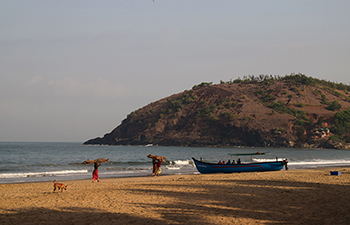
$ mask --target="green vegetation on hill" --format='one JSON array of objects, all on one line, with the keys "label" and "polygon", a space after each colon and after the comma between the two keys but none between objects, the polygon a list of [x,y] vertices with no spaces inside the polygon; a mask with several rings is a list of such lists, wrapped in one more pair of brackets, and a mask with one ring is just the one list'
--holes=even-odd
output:
[{"label": "green vegetation on hill", "polygon": [[346,91],[350,92],[350,86],[342,83],[338,83],[330,81],[322,80],[304,75],[305,74],[293,74],[284,76],[274,75],[265,75],[253,76],[255,75],[244,76],[243,79],[239,78],[235,80],[232,82],[225,82],[221,81],[221,83],[267,83],[275,81],[287,81],[292,83],[298,86],[301,84],[308,85],[321,85],[330,88],[330,90],[335,90],[333,89],[339,90]]},{"label": "green vegetation on hill", "polygon": [[[299,96],[301,95],[300,91],[297,87],[301,85],[307,85],[305,86],[314,85],[320,87],[324,90],[338,97],[340,97],[346,101],[350,102],[349,94],[350,86],[342,83],[338,83],[305,76],[304,74],[292,74],[290,75],[282,76],[262,75],[256,76],[252,75],[243,77],[243,79],[239,78],[233,81],[227,82],[222,81],[219,83],[234,84],[232,83],[251,84],[260,84],[266,87],[264,89],[260,89],[255,92],[255,94],[263,105],[270,108],[279,113],[286,113],[295,116],[294,125],[293,129],[295,130],[299,139],[303,138],[304,131],[312,129],[314,125],[312,120],[306,116],[304,111],[288,107],[288,103],[282,102],[281,101],[275,102],[276,98],[273,94],[276,90],[266,88],[275,81],[285,81],[295,85],[290,90],[294,92]],[[340,134],[339,140],[345,140],[341,137],[345,136],[350,139],[349,135],[344,135],[350,132],[350,114],[348,110],[336,113],[335,118],[336,123],[332,127],[332,132],[338,135],[333,138],[337,138]],[[322,100],[321,103],[327,105],[326,109],[333,111],[339,111],[342,107],[340,103],[336,100],[332,102],[329,102],[321,90],[315,90],[315,94],[319,94]],[[298,103],[297,106],[303,108],[305,104],[303,103]],[[288,95],[289,101],[292,99],[293,95]],[[282,94],[288,94],[285,90]],[[338,92],[343,90],[344,94],[340,92]]]},{"label": "green vegetation on hill", "polygon": [[[239,78],[233,81],[227,82],[220,81],[223,83],[250,83],[252,84],[257,83],[261,83],[267,85],[275,81],[286,81],[291,83],[297,86],[304,85],[321,85],[324,90],[329,92],[335,95],[335,96],[343,98],[346,101],[350,102],[350,97],[348,96],[350,91],[350,85],[346,85],[342,83],[338,83],[319,79],[315,78],[309,77],[303,74],[293,74],[289,75],[283,76],[262,75],[256,76],[252,75],[248,76],[244,76],[243,79]],[[292,91],[299,92],[295,86]],[[342,91],[346,94],[344,94],[338,91]],[[327,104],[325,99],[324,104]]]},{"label": "green vegetation on hill", "polygon": [[337,128],[338,132],[336,133],[341,134],[349,133],[350,131],[350,109],[348,109],[340,112],[338,112],[334,115],[335,117],[335,123],[336,121],[335,127]]},{"label": "green vegetation on hill", "polygon": [[213,82],[203,82],[197,85],[195,85],[191,88],[194,89],[202,87],[209,86],[213,84]]},{"label": "green vegetation on hill", "polygon": [[[215,85],[211,82],[203,82],[194,86],[191,90],[170,96],[150,104],[131,113],[127,117],[111,134],[107,134],[105,139],[97,138],[92,143],[100,142],[118,144],[146,144],[150,143],[164,145],[187,145],[200,146],[213,145],[224,146],[237,145],[260,146],[289,146],[288,141],[292,140],[301,143],[309,141],[316,127],[324,126],[325,122],[332,126],[331,130],[333,135],[332,140],[346,142],[350,141],[350,111],[340,111],[348,107],[350,86],[317,79],[300,74],[293,74],[282,77],[269,75],[250,76]],[[323,109],[323,115],[318,114],[318,109]]]}]

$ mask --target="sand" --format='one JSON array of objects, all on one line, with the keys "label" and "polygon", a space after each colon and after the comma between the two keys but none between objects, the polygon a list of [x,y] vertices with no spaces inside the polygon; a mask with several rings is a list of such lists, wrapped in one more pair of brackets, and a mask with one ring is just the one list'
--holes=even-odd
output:
[{"label": "sand", "polygon": [[[100,183],[93,183],[89,180],[59,181],[69,185],[67,191],[53,193],[53,182],[10,184],[0,184],[0,224],[153,224],[300,224],[350,224],[350,168],[328,168],[324,169],[279,171],[275,172],[224,174],[202,175],[179,175],[155,177],[122,178],[102,179]],[[331,170],[342,171],[342,176],[329,175]]]}]

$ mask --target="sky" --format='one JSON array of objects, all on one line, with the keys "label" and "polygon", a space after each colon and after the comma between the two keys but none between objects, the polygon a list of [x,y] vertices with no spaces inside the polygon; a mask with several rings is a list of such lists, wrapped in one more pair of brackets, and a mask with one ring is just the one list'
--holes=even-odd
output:
[{"label": "sky", "polygon": [[89,139],[102,136],[121,124],[128,114],[150,103],[171,95],[185,91],[202,82],[220,83],[250,75],[268,74],[284,76],[293,73],[300,73],[320,79],[350,84],[350,16],[348,12],[350,1],[342,0],[331,1],[327,0],[175,0],[62,0],[58,1],[38,0],[3,0],[0,9],[0,141],[83,142]]}]

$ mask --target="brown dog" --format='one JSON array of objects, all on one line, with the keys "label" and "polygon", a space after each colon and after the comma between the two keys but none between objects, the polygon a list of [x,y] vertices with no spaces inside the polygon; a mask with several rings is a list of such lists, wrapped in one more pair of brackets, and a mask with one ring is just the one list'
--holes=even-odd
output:
[{"label": "brown dog", "polygon": [[67,191],[67,186],[69,185],[65,185],[62,183],[56,183],[56,180],[53,180],[54,186],[54,191],[55,193],[56,189],[60,190],[60,188],[62,193],[64,188],[65,191],[66,189]]}]

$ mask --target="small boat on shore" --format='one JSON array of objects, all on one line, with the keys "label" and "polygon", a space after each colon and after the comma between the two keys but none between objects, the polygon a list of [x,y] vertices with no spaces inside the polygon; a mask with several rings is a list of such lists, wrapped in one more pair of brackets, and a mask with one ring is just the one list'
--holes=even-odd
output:
[{"label": "small boat on shore", "polygon": [[[203,162],[202,160],[198,160],[192,157],[198,171],[202,174],[219,173],[254,172],[273,171],[277,171],[282,170],[282,169],[284,165],[286,170],[288,169],[287,166],[288,161],[286,159],[282,160],[278,160],[276,157],[276,161],[255,162],[249,163],[240,163],[240,159],[237,164],[230,164],[232,163],[226,164],[215,163]],[[259,155],[263,155],[266,153],[262,153],[256,152],[258,153],[238,154],[230,154],[233,156],[248,156]]]}]

